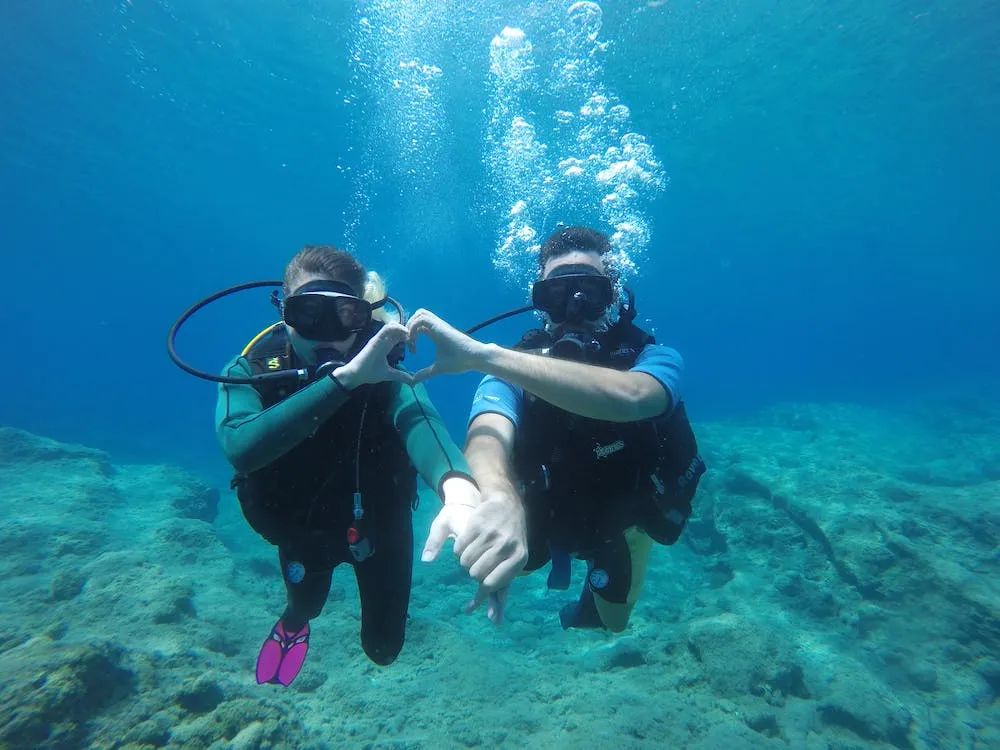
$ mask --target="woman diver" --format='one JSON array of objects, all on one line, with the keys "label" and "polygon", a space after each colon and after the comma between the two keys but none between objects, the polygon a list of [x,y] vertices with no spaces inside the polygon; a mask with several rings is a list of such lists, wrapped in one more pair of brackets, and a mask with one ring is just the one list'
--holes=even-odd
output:
[{"label": "woman diver", "polygon": [[[456,538],[456,553],[468,545],[469,521],[481,498],[459,447],[454,444],[422,385],[412,385],[412,376],[399,366],[408,334],[401,317],[392,321],[385,308],[388,299],[381,279],[346,252],[329,246],[306,246],[287,265],[280,308],[282,320],[254,341],[222,371],[227,378],[245,380],[259,374],[294,368],[309,372],[309,382],[262,378],[252,384],[220,383],[216,413],[216,433],[225,455],[237,473],[233,481],[245,517],[254,530],[277,548],[288,604],[261,648],[256,667],[257,682],[289,685],[301,669],[308,648],[309,622],[321,613],[330,588],[333,569],[345,562],[353,567],[360,595],[362,648],[373,662],[386,666],[394,661],[403,645],[411,583],[413,547],[412,511],[416,506],[418,473],[445,503],[433,526],[427,548],[439,547],[448,536]],[[482,548],[461,560],[470,569]]]}]

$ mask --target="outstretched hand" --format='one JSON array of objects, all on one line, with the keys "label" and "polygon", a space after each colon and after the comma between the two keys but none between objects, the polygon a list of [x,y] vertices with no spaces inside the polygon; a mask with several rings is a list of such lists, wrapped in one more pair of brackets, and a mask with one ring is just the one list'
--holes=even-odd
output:
[{"label": "outstretched hand", "polygon": [[434,363],[414,373],[412,382],[419,383],[437,375],[448,374],[458,374],[477,369],[477,364],[485,357],[486,345],[464,334],[427,309],[421,308],[414,313],[407,323],[409,348],[412,353],[416,352],[418,338],[423,333],[436,345],[437,355]]},{"label": "outstretched hand", "polygon": [[472,613],[487,601],[487,616],[496,626],[502,623],[510,584],[525,567],[528,557],[524,512],[521,506],[503,493],[492,493],[480,500],[479,491],[470,483],[460,479],[450,479],[445,482],[444,493],[445,506],[434,520],[422,554],[422,562],[435,561],[448,538],[454,539],[454,552],[460,563],[479,584],[475,597],[466,605],[466,613]]},{"label": "outstretched hand", "polygon": [[389,364],[388,358],[393,348],[407,341],[409,334],[408,328],[398,323],[386,323],[366,344],[356,356],[342,368],[346,379],[357,385],[393,381],[407,383],[413,383],[413,375]]},{"label": "outstretched hand", "polygon": [[466,605],[466,612],[471,613],[488,601],[487,616],[496,625],[502,624],[510,581],[522,570],[527,560],[526,538],[523,533],[522,514],[517,514],[517,508],[499,504],[496,499],[483,501],[477,487],[465,478],[453,477],[443,482],[442,493],[445,505],[433,521],[421,558],[425,562],[435,561],[449,538],[454,539],[454,552],[460,563],[479,584],[476,594]]},{"label": "outstretched hand", "polygon": [[[445,505],[434,519],[421,557],[422,562],[432,562],[436,560],[448,539],[455,539],[455,557],[461,557],[459,552],[460,540],[466,537],[471,518],[475,512],[475,508],[463,505]],[[465,613],[470,614],[484,602],[488,600],[487,616],[493,624],[500,625],[503,621],[504,610],[507,597],[507,588],[495,589],[480,582],[475,597],[466,604]],[[468,570],[471,566],[463,562],[463,566]]]}]

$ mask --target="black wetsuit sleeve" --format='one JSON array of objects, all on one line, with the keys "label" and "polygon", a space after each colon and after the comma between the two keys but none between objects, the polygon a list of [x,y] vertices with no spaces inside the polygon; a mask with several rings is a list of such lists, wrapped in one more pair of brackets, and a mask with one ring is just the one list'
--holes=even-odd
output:
[{"label": "black wetsuit sleeve", "polygon": [[442,497],[441,486],[445,479],[458,475],[473,481],[470,470],[460,449],[451,438],[439,414],[421,383],[415,386],[400,383],[394,390],[391,408],[393,422],[404,443],[411,461],[423,480]]},{"label": "black wetsuit sleeve", "polygon": [[[288,452],[312,434],[349,399],[349,393],[328,377],[322,377],[265,410],[259,392],[251,385],[220,384],[216,410],[216,434],[227,460],[239,472],[247,473],[260,469]],[[237,357],[223,371],[223,375],[234,377],[249,377],[253,374],[245,357]]]}]

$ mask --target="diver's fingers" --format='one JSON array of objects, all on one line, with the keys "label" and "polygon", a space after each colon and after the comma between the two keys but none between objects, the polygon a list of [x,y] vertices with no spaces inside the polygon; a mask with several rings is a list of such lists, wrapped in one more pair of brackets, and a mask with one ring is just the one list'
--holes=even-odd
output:
[{"label": "diver's fingers", "polygon": [[520,557],[504,559],[491,570],[482,581],[482,585],[495,590],[499,587],[508,587],[510,582],[525,565],[526,560]]},{"label": "diver's fingers", "polygon": [[490,554],[490,540],[484,536],[476,536],[469,540],[469,534],[461,534],[456,541],[455,553],[459,558],[460,564],[471,572],[471,567],[484,564],[492,558]]},{"label": "diver's fingers", "polygon": [[394,346],[405,340],[409,333],[407,328],[397,323],[386,323],[374,338],[375,344],[388,350]]},{"label": "diver's fingers", "polygon": [[481,585],[477,589],[475,597],[467,603],[465,613],[470,614],[480,607],[489,597],[492,592]]},{"label": "diver's fingers", "polygon": [[[480,554],[474,557],[470,556],[470,564],[467,568],[469,576],[484,586],[492,574],[497,565],[497,556],[490,550],[484,554]],[[463,562],[467,556],[463,555]]]},{"label": "diver's fingers", "polygon": [[407,328],[409,335],[411,344],[415,344],[416,339],[421,332],[428,335],[432,340],[436,338],[435,334],[439,333],[443,323],[441,319],[433,313],[428,310],[421,308],[410,319],[407,324]]},{"label": "diver's fingers", "polygon": [[425,544],[421,559],[424,562],[430,562],[436,560],[448,538],[453,535],[453,530],[446,513],[439,513],[432,522],[429,534]]},{"label": "diver's fingers", "polygon": [[[476,525],[467,523],[466,528],[463,529],[463,533],[456,538],[454,549],[455,553],[463,564],[467,564],[464,556],[467,548],[474,546],[481,546],[484,540],[484,536]],[[474,517],[474,513],[470,513],[470,520]]]},{"label": "diver's fingers", "polygon": [[412,384],[415,385],[425,381],[433,377],[438,374],[437,369],[437,364],[434,363],[414,373],[412,379]]},{"label": "diver's fingers", "polygon": [[399,369],[392,367],[388,367],[386,375],[386,380],[408,384],[412,385],[414,376],[410,373],[404,370]]},{"label": "diver's fingers", "polygon": [[415,325],[426,325],[433,328],[435,322],[440,319],[433,313],[425,308],[419,308],[410,318],[408,322],[407,327],[411,328]]},{"label": "diver's fingers", "polygon": [[490,604],[487,611],[488,618],[496,625],[500,625],[503,623],[505,608],[509,593],[509,588],[506,587],[490,594],[489,600]]}]

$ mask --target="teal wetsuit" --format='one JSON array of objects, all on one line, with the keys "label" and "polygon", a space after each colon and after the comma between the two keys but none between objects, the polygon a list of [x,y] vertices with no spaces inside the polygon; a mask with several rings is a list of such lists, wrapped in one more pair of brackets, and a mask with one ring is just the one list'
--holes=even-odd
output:
[{"label": "teal wetsuit", "polygon": [[[443,481],[454,474],[472,479],[460,449],[450,437],[424,387],[388,382],[360,387],[348,392],[326,376],[288,393],[249,385],[220,385],[216,413],[217,435],[225,455],[238,474],[234,481],[245,517],[255,530],[277,547],[283,572],[294,562],[304,567],[304,578],[294,584],[285,576],[289,604],[282,618],[292,631],[321,613],[330,587],[332,570],[342,562],[354,566],[362,608],[361,643],[367,655],[378,664],[392,663],[402,647],[409,600],[413,551],[412,510],[416,500],[416,474],[440,494]],[[283,337],[272,337],[245,356],[236,357],[224,370],[226,376],[247,377],[274,366]],[[351,553],[348,529],[360,526],[375,552],[359,561]],[[285,345],[281,369],[300,366],[291,350]],[[364,515],[359,523],[353,516],[355,492],[360,492]]]}]

